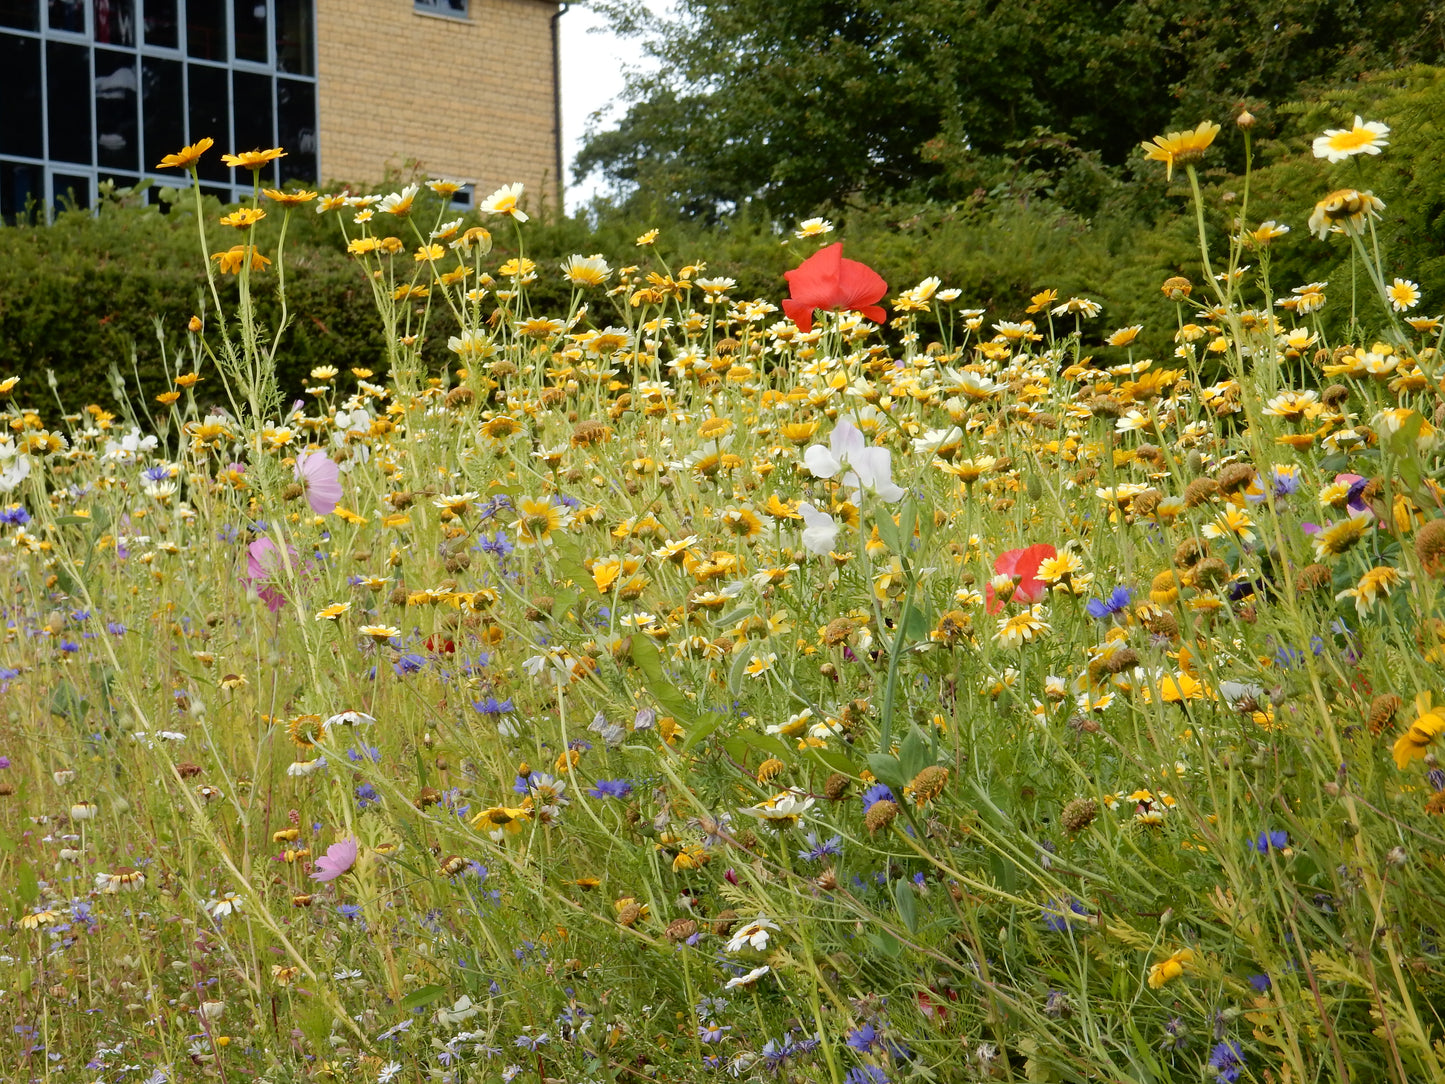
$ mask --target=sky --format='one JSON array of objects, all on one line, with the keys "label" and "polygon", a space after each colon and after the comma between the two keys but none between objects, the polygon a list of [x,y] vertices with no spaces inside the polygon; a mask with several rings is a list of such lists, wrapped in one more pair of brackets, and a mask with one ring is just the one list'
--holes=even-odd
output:
[{"label": "sky", "polygon": [[[620,39],[606,30],[606,22],[582,3],[573,3],[560,20],[560,51],[561,55],[563,151],[566,168],[566,204],[568,212],[577,210],[603,187],[596,177],[583,186],[572,185],[572,164],[591,116],[599,110],[616,118],[622,110],[613,106],[624,85],[624,68],[640,65],[639,42]],[[647,0],[647,6],[655,11],[665,10],[663,0]]]}]

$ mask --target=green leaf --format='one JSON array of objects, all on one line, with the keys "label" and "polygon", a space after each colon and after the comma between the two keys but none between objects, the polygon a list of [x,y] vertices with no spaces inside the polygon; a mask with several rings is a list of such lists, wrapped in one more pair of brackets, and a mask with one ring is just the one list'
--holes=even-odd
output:
[{"label": "green leaf", "polygon": [[899,759],[887,754],[876,753],[867,755],[868,768],[876,778],[894,790],[896,796],[901,798],[901,790],[912,776],[905,776]]},{"label": "green leaf", "polygon": [[631,659],[641,674],[644,685],[660,706],[686,726],[691,726],[695,718],[695,710],[691,701],[664,676],[661,656],[655,645],[643,635],[636,635],[632,638]]},{"label": "green leaf", "polygon": [[896,938],[885,931],[879,931],[868,933],[867,938],[874,948],[884,955],[893,958],[897,958],[903,950],[903,944]]},{"label": "green leaf", "polygon": [[687,729],[687,733],[681,745],[681,750],[686,753],[699,745],[704,739],[712,735],[727,720],[728,716],[719,712],[708,712],[703,715]]},{"label": "green leaf", "polygon": [[900,751],[900,771],[906,781],[910,781],[932,762],[930,746],[927,738],[917,725],[912,725],[902,743]]},{"label": "green leaf", "polygon": [[911,882],[906,877],[894,881],[893,892],[895,904],[902,920],[910,933],[916,933],[918,928],[917,895]]},{"label": "green leaf", "polygon": [[422,987],[405,996],[399,1003],[399,1009],[408,1010],[417,1008],[433,1003],[447,994],[447,987],[437,984]]},{"label": "green leaf", "polygon": [[859,776],[860,772],[855,763],[841,752],[825,749],[814,749],[808,754],[831,770],[853,777]]},{"label": "green leaf", "polygon": [[880,538],[894,554],[900,551],[900,534],[898,526],[887,512],[883,512],[875,517],[875,525]]},{"label": "green leaf", "polygon": [[926,638],[930,630],[930,622],[926,614],[918,607],[910,603],[905,610],[900,624],[901,628],[899,635],[904,637],[905,642],[919,642]]},{"label": "green leaf", "polygon": [[39,882],[32,864],[24,859],[18,862],[18,871],[16,891],[20,902],[24,905],[32,905],[37,902],[40,896]]}]

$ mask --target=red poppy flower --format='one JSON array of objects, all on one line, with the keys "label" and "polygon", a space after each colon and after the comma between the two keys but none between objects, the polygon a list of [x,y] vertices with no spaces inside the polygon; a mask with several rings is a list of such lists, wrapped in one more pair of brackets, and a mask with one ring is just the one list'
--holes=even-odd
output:
[{"label": "red poppy flower", "polygon": [[843,243],[839,242],[818,251],[795,269],[785,272],[792,296],[781,302],[787,316],[805,333],[812,330],[812,316],[815,309],[835,311],[858,311],[869,320],[882,324],[887,318],[884,310],[878,303],[887,292],[887,284],[878,273],[863,263],[842,258]]},{"label": "red poppy flower", "polygon": [[[999,555],[994,564],[994,573],[1009,576],[1016,582],[1012,600],[1023,603],[1034,603],[1044,598],[1048,590],[1047,585],[1037,578],[1038,569],[1044,560],[1058,556],[1055,547],[1049,544],[1036,544],[1026,548],[1007,551]],[[1003,602],[998,600],[991,584],[986,589],[988,613],[995,613],[1002,609]]]}]

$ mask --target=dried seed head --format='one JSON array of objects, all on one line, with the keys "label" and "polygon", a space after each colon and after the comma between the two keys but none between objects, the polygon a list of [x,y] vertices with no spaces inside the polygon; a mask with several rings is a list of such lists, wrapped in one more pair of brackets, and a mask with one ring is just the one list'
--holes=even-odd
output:
[{"label": "dried seed head", "polygon": [[445,398],[445,404],[448,408],[455,409],[471,404],[475,398],[475,394],[472,389],[464,386],[460,386],[452,389]]},{"label": "dried seed head", "polygon": [[836,646],[843,643],[857,628],[857,624],[848,618],[836,618],[825,626],[822,637],[825,645],[830,646]]},{"label": "dried seed head", "polygon": [[1205,587],[1212,586],[1227,581],[1230,576],[1230,570],[1226,562],[1219,558],[1210,557],[1202,560],[1195,565],[1191,571],[1194,582]]},{"label": "dried seed head", "polygon": [[678,918],[669,923],[665,930],[665,935],[668,940],[675,943],[685,941],[695,935],[699,929],[696,921],[688,918]]},{"label": "dried seed head", "polygon": [[839,772],[834,772],[828,776],[823,789],[825,796],[833,802],[841,801],[845,796],[851,784],[851,777]]},{"label": "dried seed head", "polygon": [[635,902],[626,905],[618,914],[617,921],[621,926],[633,927],[642,915],[642,906]]},{"label": "dried seed head", "polygon": [[1098,815],[1098,802],[1091,798],[1076,798],[1065,805],[1061,813],[1061,822],[1069,832],[1076,833],[1088,827]]},{"label": "dried seed head", "polygon": [[1328,588],[1332,584],[1333,575],[1328,566],[1318,563],[1313,563],[1302,568],[1296,578],[1296,590],[1303,595]]},{"label": "dried seed head", "polygon": [[1154,635],[1166,637],[1172,640],[1179,636],[1179,628],[1177,619],[1170,613],[1160,613],[1148,616],[1144,620],[1145,627]]},{"label": "dried seed head", "polygon": [[871,834],[875,834],[880,830],[887,828],[895,819],[899,811],[898,805],[893,801],[886,799],[880,799],[872,804],[865,813],[865,825]]},{"label": "dried seed head", "polygon": [[1192,567],[1208,553],[1201,541],[1191,538],[1183,541],[1176,548],[1173,555],[1172,562],[1176,568],[1185,569]]},{"label": "dried seed head", "polygon": [[948,778],[948,770],[936,764],[925,768],[914,777],[909,786],[916,803],[921,806],[932,800],[942,793]]},{"label": "dried seed head", "polygon": [[711,929],[715,937],[728,937],[737,921],[737,913],[731,909],[725,909],[717,915],[713,921]]},{"label": "dried seed head", "polygon": [[1245,463],[1233,463],[1221,470],[1217,479],[1220,492],[1226,494],[1231,494],[1247,487],[1254,481],[1257,475],[1253,467]]},{"label": "dried seed head", "polygon": [[1193,508],[1215,499],[1219,494],[1219,484],[1216,480],[1209,478],[1195,478],[1186,488],[1184,492],[1184,499],[1186,508]]},{"label": "dried seed head", "polygon": [[1102,660],[1103,668],[1106,672],[1116,675],[1133,669],[1140,664],[1140,658],[1137,652],[1131,648],[1125,647],[1112,652]]},{"label": "dried seed head", "polygon": [[1349,399],[1350,391],[1346,385],[1334,384],[1326,388],[1321,394],[1321,401],[1327,406],[1334,408],[1339,407]]},{"label": "dried seed head", "polygon": [[1371,702],[1367,716],[1368,727],[1372,735],[1378,736],[1392,723],[1403,702],[1401,697],[1392,693],[1383,693],[1374,697]]},{"label": "dried seed head", "polygon": [[1418,530],[1415,540],[1415,553],[1422,566],[1428,574],[1435,576],[1445,574],[1445,518],[1437,518],[1427,523]]}]

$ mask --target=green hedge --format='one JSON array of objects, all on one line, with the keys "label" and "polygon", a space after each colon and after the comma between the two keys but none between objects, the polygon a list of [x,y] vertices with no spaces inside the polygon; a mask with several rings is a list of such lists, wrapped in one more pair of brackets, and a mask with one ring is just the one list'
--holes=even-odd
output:
[{"label": "green hedge", "polygon": [[[1045,133],[1012,162],[992,162],[986,190],[960,205],[871,208],[837,216],[850,256],[874,265],[896,292],[933,275],[962,290],[964,305],[988,307],[990,320],[1018,318],[1032,293],[1045,287],[1100,300],[1106,313],[1087,330],[1094,342],[1113,328],[1140,322],[1147,327],[1136,354],[1170,357],[1175,310],[1157,288],[1171,274],[1201,277],[1192,209],[1180,176],[1169,186],[1154,163],[1110,171],[1067,149],[1067,142]],[[20,375],[32,389],[44,388],[45,370],[54,370],[66,409],[113,400],[106,373],[117,364],[135,393],[149,397],[170,386],[161,355],[183,341],[186,320],[201,307],[203,280],[195,221],[185,198],[165,215],[155,208],[107,204],[96,214],[62,212],[53,224],[0,227],[0,376]],[[1423,287],[1422,314],[1445,307],[1445,177],[1427,166],[1445,157],[1445,68],[1416,67],[1324,93],[1316,101],[1280,107],[1257,129],[1256,164],[1248,216],[1251,224],[1274,217],[1293,228],[1271,251],[1275,294],[1312,280],[1330,281],[1330,301],[1321,316],[1329,335],[1346,333],[1351,273],[1348,245],[1311,238],[1305,224],[1315,201],[1334,186],[1370,187],[1389,204],[1379,228],[1388,274],[1414,279]],[[672,268],[705,258],[708,274],[736,278],[735,296],[779,299],[786,294],[782,274],[813,246],[784,243],[790,235],[762,215],[711,227],[660,210],[644,219],[599,205],[586,215],[525,225],[522,236],[540,274],[530,293],[534,312],[564,311],[569,293],[556,267],[570,253],[603,252],[615,266],[664,260]],[[383,368],[384,347],[368,284],[344,250],[334,219],[303,209],[294,218],[287,241],[288,291],[293,318],[277,373],[284,393],[300,393],[313,366]],[[1383,156],[1327,166],[1309,156],[1309,140],[1324,127],[1347,125],[1356,111],[1392,125],[1391,144]],[[1212,245],[1221,254],[1230,217],[1238,213],[1241,178],[1218,165],[1238,156],[1239,131],[1227,124],[1203,170]],[[1361,272],[1359,318],[1366,335],[1385,319]],[[443,365],[449,318],[440,313],[429,337],[428,359]],[[517,253],[512,224],[490,223],[496,235],[495,263]],[[272,272],[260,277],[261,318],[272,326],[277,318]],[[273,256],[279,214],[256,227],[262,250]],[[655,250],[637,249],[634,238],[654,225],[663,231]],[[424,223],[436,209],[423,199],[416,214]],[[203,213],[212,224],[223,210],[211,200]],[[607,323],[606,302],[597,300],[593,317]],[[220,227],[211,227],[212,246],[221,248]],[[224,279],[230,305],[235,279]]]}]

